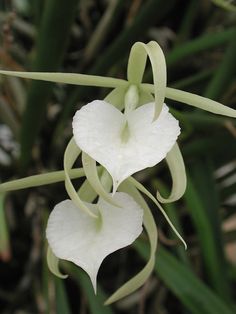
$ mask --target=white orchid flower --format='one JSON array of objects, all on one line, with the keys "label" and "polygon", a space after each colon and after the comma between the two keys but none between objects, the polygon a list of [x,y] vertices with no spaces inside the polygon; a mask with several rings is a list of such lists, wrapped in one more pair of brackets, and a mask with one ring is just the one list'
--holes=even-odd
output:
[{"label": "white orchid flower", "polygon": [[[180,128],[177,120],[169,113],[169,109],[164,103],[165,97],[177,101],[206,110],[210,112],[236,118],[236,111],[217,102],[194,94],[166,87],[166,67],[164,55],[159,45],[152,41],[147,44],[137,42],[132,46],[128,63],[127,80],[105,77],[71,73],[49,73],[0,71],[1,74],[68,84],[114,88],[104,101],[96,100],[91,102],[76,112],[73,121],[73,137],[66,148],[64,156],[64,171],[40,175],[18,180],[0,185],[0,193],[17,189],[64,181],[70,199],[57,204],[51,213],[48,222],[46,233],[49,244],[48,259],[48,264],[53,273],[64,278],[60,272],[58,266],[59,259],[65,259],[73,262],[85,270],[90,277],[95,291],[97,274],[100,266],[104,258],[111,253],[132,243],[142,233],[142,223],[146,230],[151,247],[149,261],[143,269],[114,293],[106,302],[106,304],[114,302],[138,289],[148,278],[154,266],[157,243],[157,231],[154,219],[149,208],[139,191],[143,193],[151,199],[161,211],[180,240],[186,245],[184,241],[170,221],[159,202],[165,203],[175,201],[183,195],[186,187],[186,174],[183,160],[180,150],[176,141],[180,133]],[[172,189],[168,198],[163,198],[158,191],[155,197],[130,175],[138,171],[155,165],[165,158],[172,177]],[[153,74],[153,84],[146,84],[142,82],[148,56],[150,61]],[[86,176],[86,180],[77,192],[70,179]],[[82,169],[72,169],[74,163],[82,151]],[[105,169],[96,166],[96,161],[100,163]],[[92,204],[98,195],[98,204]],[[109,193],[113,182],[113,194]],[[112,183],[107,170],[111,174]]]},{"label": "white orchid flower", "polygon": [[104,101],[95,100],[76,112],[73,121],[73,132],[75,141],[79,147],[91,157],[101,164],[110,174],[113,180],[113,194],[116,190],[120,183],[136,172],[148,167],[152,167],[164,159],[175,143],[180,132],[180,128],[178,122],[168,111],[168,107],[164,105],[158,118],[153,122],[155,103],[148,103],[126,114],[122,113],[112,105]]},{"label": "white orchid flower", "polygon": [[98,215],[97,219],[92,218],[79,208],[70,200],[66,200],[56,205],[49,217],[46,232],[48,242],[53,252],[58,258],[70,261],[84,269],[88,274],[91,280],[95,293],[96,291],[96,280],[98,271],[102,262],[107,255],[130,244],[139,236],[142,231],[143,213],[143,209],[134,201],[132,197],[125,193],[116,193],[114,199],[119,203],[120,207],[112,206],[101,198],[96,205],[88,203],[86,204],[94,213]]}]

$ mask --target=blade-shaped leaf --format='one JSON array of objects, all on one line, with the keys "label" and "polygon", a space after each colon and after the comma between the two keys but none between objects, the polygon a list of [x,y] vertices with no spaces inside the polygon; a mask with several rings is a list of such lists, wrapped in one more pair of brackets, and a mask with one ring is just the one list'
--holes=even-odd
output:
[{"label": "blade-shaped leaf", "polygon": [[[197,278],[195,274],[179,261],[164,248],[160,247],[157,253],[157,259],[155,265],[155,271],[158,277],[162,279],[167,286],[178,298],[189,311],[193,314],[233,314],[234,312],[230,304],[226,303],[217,295],[213,292]],[[140,241],[135,244],[137,250],[143,258],[148,259],[148,248],[146,244]]]}]

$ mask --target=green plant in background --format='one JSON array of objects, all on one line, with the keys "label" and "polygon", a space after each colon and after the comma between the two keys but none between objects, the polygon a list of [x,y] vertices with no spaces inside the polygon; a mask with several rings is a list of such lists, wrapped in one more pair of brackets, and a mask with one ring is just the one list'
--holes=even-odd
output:
[{"label": "green plant in background", "polygon": [[[150,198],[161,211],[180,240],[186,245],[184,241],[168,217],[160,203],[171,203],[183,196],[186,188],[186,175],[183,159],[176,140],[180,132],[177,120],[169,113],[169,109],[164,103],[165,97],[179,101],[214,113],[236,118],[236,111],[217,102],[194,94],[166,87],[166,67],[164,55],[160,47],[155,41],[146,44],[138,42],[133,45],[130,54],[127,71],[128,81],[113,78],[67,73],[49,73],[1,71],[0,74],[57,82],[80,85],[100,86],[114,88],[103,101],[96,100],[86,105],[76,112],[73,121],[73,136],[64,152],[64,172],[58,172],[35,176],[1,184],[0,189],[1,193],[13,190],[56,182],[63,180],[70,200],[66,200],[56,205],[49,218],[46,232],[49,244],[48,253],[48,264],[53,273],[60,277],[64,278],[58,268],[58,258],[71,261],[84,269],[89,275],[95,291],[98,270],[103,260],[108,254],[133,242],[142,233],[142,223],[147,231],[151,247],[149,260],[144,269],[120,288],[107,300],[106,305],[114,302],[138,289],[148,278],[155,265],[155,254],[157,243],[157,230],[149,207],[141,195],[140,191]],[[130,176],[140,170],[156,165],[165,158],[172,177],[172,189],[170,195],[166,199],[158,190],[155,198],[143,185]],[[150,61],[153,75],[153,84],[142,83],[147,57]],[[71,181],[72,178],[85,176],[86,180],[77,193]],[[71,169],[82,151],[82,169]],[[96,167],[96,161],[100,163],[101,167]],[[92,203],[99,196],[98,203]],[[109,193],[113,186],[113,193]]]}]

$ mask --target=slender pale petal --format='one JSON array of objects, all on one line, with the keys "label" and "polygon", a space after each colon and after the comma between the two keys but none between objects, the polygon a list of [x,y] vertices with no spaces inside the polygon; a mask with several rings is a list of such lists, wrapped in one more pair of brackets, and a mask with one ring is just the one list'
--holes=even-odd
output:
[{"label": "slender pale petal", "polygon": [[58,258],[67,260],[72,262],[84,269],[90,277],[96,293],[96,280],[98,271],[101,264],[105,257],[111,253],[130,244],[139,236],[142,231],[143,210],[127,193],[115,193],[114,200],[120,204],[120,207],[113,206],[101,199],[100,199],[96,205],[87,203],[86,204],[95,214],[99,214],[100,219],[95,219],[91,217],[74,205],[71,200],[66,200],[56,205],[50,215],[46,231],[46,235],[50,246],[53,252]]},{"label": "slender pale petal", "polygon": [[123,114],[113,106],[104,101],[95,100],[76,112],[73,121],[73,131],[75,141],[80,148],[99,163],[104,166],[113,178],[113,191],[115,191],[121,182],[134,173],[141,170],[155,165],[163,159],[164,159],[175,143],[180,131],[178,122],[168,111],[168,107],[164,104],[162,111],[157,120],[153,121],[155,107],[155,103],[149,103],[142,106],[126,115]]}]

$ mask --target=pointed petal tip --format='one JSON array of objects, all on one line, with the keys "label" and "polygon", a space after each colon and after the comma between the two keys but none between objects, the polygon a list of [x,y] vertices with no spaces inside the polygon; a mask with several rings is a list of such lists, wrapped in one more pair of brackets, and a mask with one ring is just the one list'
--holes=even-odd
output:
[{"label": "pointed petal tip", "polygon": [[97,275],[98,271],[97,269],[96,273],[92,273],[90,274],[87,272],[91,281],[95,296],[96,294],[97,296]]}]

